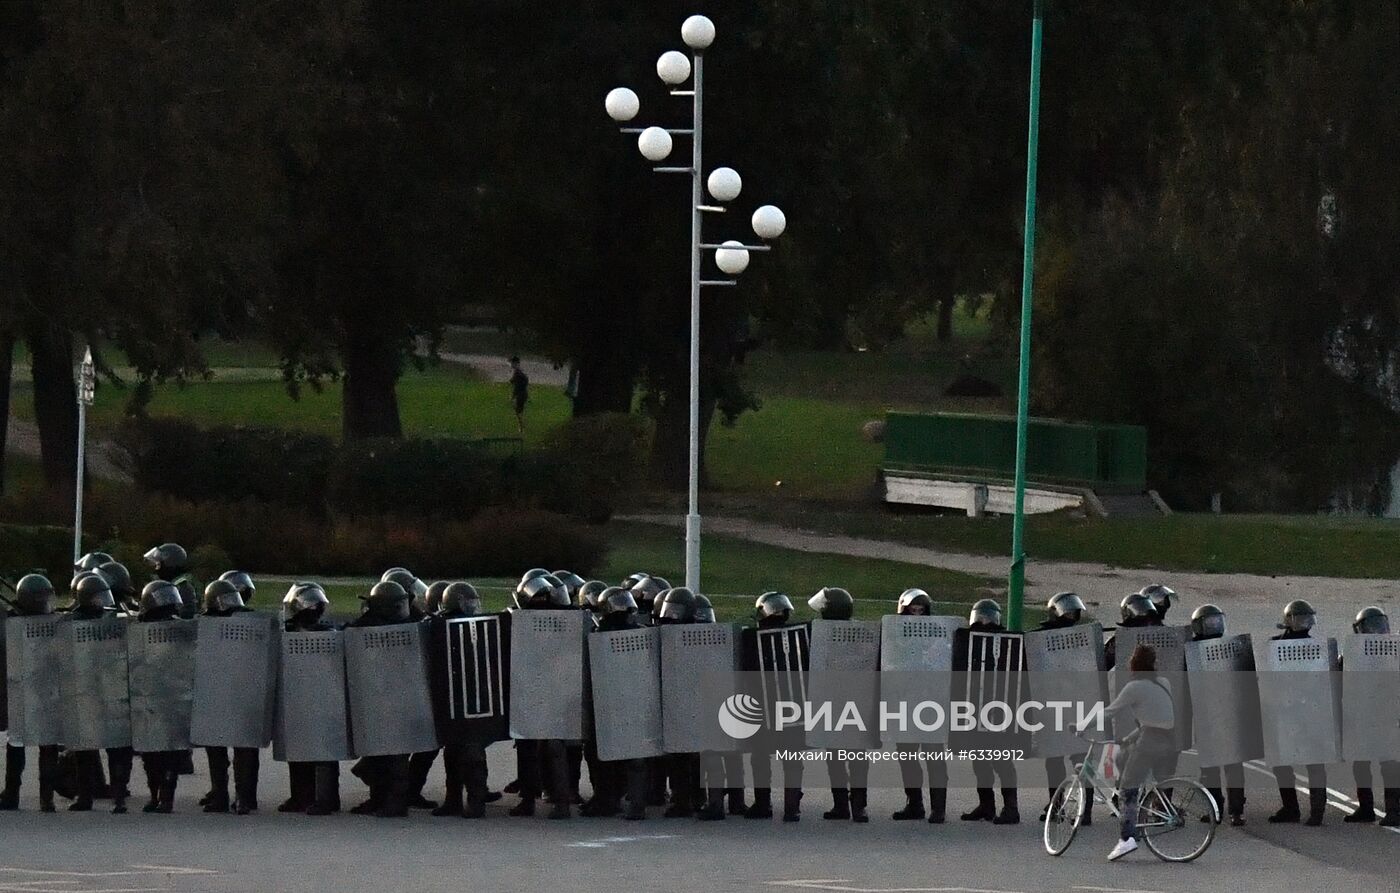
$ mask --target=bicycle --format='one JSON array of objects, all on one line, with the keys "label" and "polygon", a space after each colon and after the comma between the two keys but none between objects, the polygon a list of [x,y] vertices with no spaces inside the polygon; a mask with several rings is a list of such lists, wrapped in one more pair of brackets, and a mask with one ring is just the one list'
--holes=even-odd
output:
[{"label": "bicycle", "polygon": [[[1190,862],[1202,855],[1212,843],[1220,820],[1220,808],[1206,788],[1195,780],[1179,777],[1145,783],[1139,790],[1137,833],[1149,850],[1161,860],[1169,862]],[[1105,804],[1115,818],[1121,819],[1119,789],[1116,783],[1111,784],[1098,771],[1093,749],[1115,742],[1085,738],[1090,748],[1074,775],[1062,782],[1056,790],[1047,809],[1042,841],[1051,856],[1061,856],[1072,843],[1083,818],[1085,805]],[[1192,829],[1198,829],[1200,834],[1192,835]],[[1209,821],[1198,820],[1203,814]]]}]

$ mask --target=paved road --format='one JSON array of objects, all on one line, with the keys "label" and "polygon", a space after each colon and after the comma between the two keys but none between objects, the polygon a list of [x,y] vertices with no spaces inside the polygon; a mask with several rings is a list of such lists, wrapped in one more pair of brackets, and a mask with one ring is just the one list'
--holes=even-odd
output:
[{"label": "paved road", "polygon": [[[1250,773],[1249,826],[1222,829],[1207,856],[1185,867],[1160,863],[1144,850],[1115,865],[1103,861],[1116,836],[1107,819],[1081,832],[1070,852],[1055,860],[1042,851],[1035,817],[1045,795],[1029,778],[1021,795],[1027,821],[1021,825],[893,823],[887,815],[903,801],[897,790],[872,791],[872,823],[862,826],[820,820],[829,797],[809,775],[803,821],[799,825],[731,819],[721,824],[654,818],[644,822],[576,818],[564,822],[506,817],[511,797],[491,807],[487,820],[436,819],[418,811],[408,820],[380,820],[343,814],[319,819],[278,814],[271,809],[285,794],[285,770],[264,755],[262,813],[247,817],[201,815],[193,801],[204,789],[205,778],[183,779],[176,816],[36,813],[33,779],[26,780],[25,812],[0,814],[0,893],[156,893],[160,891],[498,891],[566,889],[573,893],[615,893],[634,890],[731,891],[815,890],[892,893],[1068,891],[1072,893],[1320,890],[1393,891],[1400,835],[1374,826],[1344,826],[1335,807],[1323,829],[1268,825],[1263,817],[1277,805],[1266,775]],[[491,747],[492,781],[497,787],[514,773],[509,745]],[[341,773],[347,806],[363,791],[347,773]],[[969,807],[971,791],[950,793],[950,812]]]}]

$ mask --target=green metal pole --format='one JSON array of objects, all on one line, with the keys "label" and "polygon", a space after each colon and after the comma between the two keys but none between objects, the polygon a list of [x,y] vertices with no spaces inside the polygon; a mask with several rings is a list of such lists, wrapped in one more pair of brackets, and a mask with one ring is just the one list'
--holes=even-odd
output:
[{"label": "green metal pole", "polygon": [[1042,44],[1044,0],[1035,0],[1032,34],[1025,214],[1021,319],[1019,353],[1019,379],[1017,413],[1017,440],[1012,555],[1008,592],[1008,629],[1019,630],[1022,626],[1025,578],[1024,524],[1031,352],[1036,194]]}]

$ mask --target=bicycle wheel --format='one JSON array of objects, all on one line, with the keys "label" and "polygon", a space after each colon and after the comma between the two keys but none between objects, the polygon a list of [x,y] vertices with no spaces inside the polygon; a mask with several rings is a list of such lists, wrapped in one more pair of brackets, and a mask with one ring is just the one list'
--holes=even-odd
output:
[{"label": "bicycle wheel", "polygon": [[1085,789],[1081,780],[1077,776],[1065,780],[1058,786],[1047,808],[1043,831],[1043,840],[1046,851],[1053,856],[1058,856],[1067,850],[1072,842],[1080,824],[1083,812]]},{"label": "bicycle wheel", "polygon": [[1211,845],[1218,826],[1216,822],[1202,822],[1197,819],[1204,814],[1218,814],[1218,808],[1208,791],[1195,780],[1177,777],[1144,787],[1138,809],[1138,827],[1146,847],[1162,860],[1170,862],[1189,862],[1203,854]]}]

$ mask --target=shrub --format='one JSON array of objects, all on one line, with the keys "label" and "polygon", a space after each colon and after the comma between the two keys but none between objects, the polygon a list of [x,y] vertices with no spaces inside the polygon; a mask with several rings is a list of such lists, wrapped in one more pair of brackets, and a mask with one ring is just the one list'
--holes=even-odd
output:
[{"label": "shrub", "polygon": [[44,574],[54,585],[57,591],[64,592],[72,576],[72,529],[64,527],[45,525],[0,524],[0,574],[13,582],[25,574],[35,572]]},{"label": "shrub", "polygon": [[342,446],[331,472],[327,497],[329,507],[339,515],[384,514],[410,514],[438,518],[468,518],[487,505],[498,503],[505,498],[501,473],[502,460],[468,441],[448,439],[370,440]]},{"label": "shrub", "polygon": [[523,455],[510,467],[512,488],[523,496],[522,501],[535,507],[568,514],[591,523],[606,523],[620,502],[635,490],[639,481],[646,431],[645,423],[637,417],[618,413],[604,413],[571,419],[554,430],[546,448]]}]

